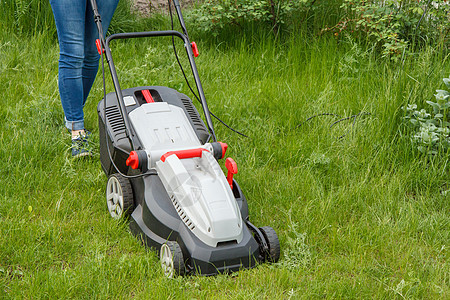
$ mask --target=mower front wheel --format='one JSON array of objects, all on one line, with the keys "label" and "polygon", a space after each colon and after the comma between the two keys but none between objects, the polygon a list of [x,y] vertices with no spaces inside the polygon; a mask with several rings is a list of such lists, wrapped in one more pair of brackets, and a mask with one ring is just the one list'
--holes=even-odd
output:
[{"label": "mower front wheel", "polygon": [[128,216],[132,212],[134,204],[133,195],[131,184],[129,180],[116,173],[109,176],[107,184],[106,193],[106,197],[108,210],[111,216],[115,219],[119,219],[125,216]]},{"label": "mower front wheel", "polygon": [[268,226],[264,226],[264,227],[259,228],[265,239],[268,246],[268,251],[265,255],[265,259],[269,261],[270,262],[274,263],[278,262],[278,261],[280,257],[280,246],[278,237],[275,231],[272,227]]},{"label": "mower front wheel", "polygon": [[182,251],[178,243],[174,241],[167,241],[161,246],[160,253],[160,260],[163,271],[165,276],[169,278],[180,275],[184,275],[185,271],[184,260]]}]

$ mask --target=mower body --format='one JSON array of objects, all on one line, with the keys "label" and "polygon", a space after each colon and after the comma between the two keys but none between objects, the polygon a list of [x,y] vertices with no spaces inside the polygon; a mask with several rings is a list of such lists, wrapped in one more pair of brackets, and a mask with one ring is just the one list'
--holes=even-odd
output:
[{"label": "mower body", "polygon": [[[194,59],[199,54],[196,44],[189,40],[179,1],[174,0],[169,3],[169,9],[173,3],[182,31],[171,30],[122,33],[113,34],[104,39],[102,30],[101,19],[95,0],[90,0],[100,37],[96,44],[99,54],[106,57],[115,91],[104,96],[98,106],[101,166],[108,177],[106,192],[108,210],[114,219],[129,215],[131,232],[147,245],[159,251],[162,269],[167,277],[189,273],[209,275],[252,267],[263,261],[277,262],[280,256],[280,248],[278,238],[272,227],[266,226],[258,228],[249,221],[247,201],[233,175],[237,173],[237,164],[229,157],[225,162],[228,173],[226,178],[218,162],[225,154],[227,145],[217,141],[211,116]],[[201,104],[205,124],[189,97],[168,87],[150,86],[121,89],[110,47],[112,40],[171,36],[174,52],[182,72],[185,75],[177,54],[174,39],[182,39],[198,95],[191,89]]]},{"label": "mower body", "polygon": [[[217,148],[208,143],[209,133],[197,110],[187,96],[167,87],[151,86],[122,89],[123,99],[130,125],[129,131],[132,136],[128,137],[116,93],[110,93],[98,105],[100,140],[100,155],[102,168],[108,176],[118,171],[132,176],[144,173],[148,170],[154,170],[150,174],[130,178],[133,197],[133,204],[129,211],[131,232],[138,237],[148,246],[158,250],[168,241],[174,241],[179,244],[187,272],[209,275],[253,267],[257,263],[265,260],[261,250],[261,242],[257,240],[247,225],[248,217],[248,204],[237,182],[233,180],[231,185],[225,176],[217,160]],[[138,150],[145,165],[141,165],[139,170],[127,166],[127,160],[133,150]],[[185,157],[176,153],[189,153],[194,149],[197,154]],[[145,93],[150,94],[151,102]],[[134,145],[130,145],[130,138]]]}]

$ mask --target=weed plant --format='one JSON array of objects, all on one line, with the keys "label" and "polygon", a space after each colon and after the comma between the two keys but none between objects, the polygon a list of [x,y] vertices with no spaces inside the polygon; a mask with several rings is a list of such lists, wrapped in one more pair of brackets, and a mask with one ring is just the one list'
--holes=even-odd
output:
[{"label": "weed plant", "polygon": [[[58,43],[39,33],[25,40],[1,31],[0,36],[0,162],[0,298],[63,298],[212,299],[409,298],[448,299],[450,295],[448,254],[450,201],[448,156],[437,155],[425,159],[401,130],[402,106],[426,99],[443,77],[447,77],[450,63],[443,53],[430,47],[414,54],[400,66],[379,58],[371,48],[364,48],[350,38],[338,42],[327,37],[312,37],[305,32],[298,32],[282,42],[270,36],[256,38],[251,34],[234,35],[234,41],[203,38],[197,41],[200,51],[197,63],[211,110],[234,128],[247,134],[249,138],[241,137],[215,122],[218,138],[229,144],[228,154],[238,162],[239,172],[236,176],[248,200],[252,222],[259,226],[270,225],[277,231],[281,242],[282,258],[278,264],[266,264],[234,274],[205,277],[190,276],[169,280],[163,276],[156,253],[147,250],[130,234],[126,222],[110,219],[105,202],[105,177],[99,164],[96,104],[103,96],[101,80],[97,79],[85,109],[87,128],[93,132],[93,142],[97,151],[91,160],[71,160],[69,152],[70,138],[63,126],[63,115],[57,89]],[[122,88],[146,85],[166,85],[188,94],[189,90],[180,73],[172,52],[170,38],[155,40],[114,41],[112,48]],[[331,115],[322,115],[305,122],[309,117],[322,113],[333,113],[346,117],[361,112],[370,114],[333,124],[338,119]],[[114,90],[107,75],[107,91]],[[184,52],[178,42],[179,55]]]},{"label": "weed plant", "polygon": [[[410,104],[401,108],[406,112],[406,116],[403,117],[407,125],[413,128],[414,132],[412,142],[416,144],[419,151],[434,155],[439,154],[439,152],[447,152],[450,148],[450,99],[449,101],[450,93],[446,90],[436,90],[435,101],[426,101],[427,104],[431,106],[431,110],[422,109],[418,110],[416,104]],[[450,88],[450,78],[444,78],[443,80],[447,89]]]}]

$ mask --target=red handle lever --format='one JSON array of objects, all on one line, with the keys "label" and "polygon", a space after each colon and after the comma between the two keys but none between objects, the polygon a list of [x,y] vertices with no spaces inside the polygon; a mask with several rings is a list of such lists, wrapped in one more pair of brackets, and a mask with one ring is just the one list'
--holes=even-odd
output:
[{"label": "red handle lever", "polygon": [[233,189],[233,176],[238,173],[238,170],[236,162],[231,158],[230,157],[226,159],[225,166],[227,168],[228,172],[227,176],[227,180],[230,185],[231,189]]},{"label": "red handle lever", "polygon": [[104,54],[105,52],[104,48],[103,50],[101,44],[100,39],[96,39],[95,43],[97,48],[97,50],[100,56],[102,52],[102,50]]},{"label": "red handle lever", "polygon": [[153,103],[155,102],[149,90],[142,90],[142,93],[146,102],[149,103]]},{"label": "red handle lever", "polygon": [[198,57],[199,55],[199,53],[197,45],[195,42],[191,42],[191,45],[194,57]]},{"label": "red handle lever", "polygon": [[172,155],[176,155],[179,159],[183,159],[197,157],[201,157],[203,151],[209,151],[203,148],[195,148],[197,149],[192,149],[182,150],[172,151],[168,152],[161,156],[161,161],[165,162],[166,158]]},{"label": "red handle lever", "polygon": [[128,158],[127,157],[126,164],[127,166],[131,166],[132,169],[137,169],[139,165],[139,160],[138,155],[135,151],[131,151]]}]

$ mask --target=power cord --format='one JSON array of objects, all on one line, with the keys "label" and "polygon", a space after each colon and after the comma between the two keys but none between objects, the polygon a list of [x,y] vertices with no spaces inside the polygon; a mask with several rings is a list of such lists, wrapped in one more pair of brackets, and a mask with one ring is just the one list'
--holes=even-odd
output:
[{"label": "power cord", "polygon": [[323,116],[331,116],[340,117],[342,116],[332,113],[320,113],[322,114],[317,114],[310,117],[304,121],[298,124],[295,128],[296,129],[300,127],[305,123],[316,117]]},{"label": "power cord", "polygon": [[348,120],[353,119],[352,126],[345,132],[346,133],[337,138],[341,139],[345,137],[350,131],[354,126],[358,117],[366,115],[371,115],[371,113],[362,111],[357,114],[352,115],[347,117],[341,117],[340,115],[332,113],[323,113],[314,115],[310,117],[304,121],[298,124],[294,129],[297,129],[307,122],[313,119],[314,118],[321,116],[331,116],[342,119],[340,119],[334,122],[330,125],[330,129],[337,124],[344,121]]}]

